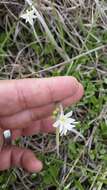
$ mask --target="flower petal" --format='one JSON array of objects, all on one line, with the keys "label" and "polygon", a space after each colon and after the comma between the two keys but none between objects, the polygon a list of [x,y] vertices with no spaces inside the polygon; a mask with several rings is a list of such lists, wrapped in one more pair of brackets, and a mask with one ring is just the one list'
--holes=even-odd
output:
[{"label": "flower petal", "polygon": [[24,19],[26,19],[26,12],[24,15],[23,13],[20,17]]},{"label": "flower petal", "polygon": [[57,128],[58,127],[60,126],[60,121],[58,119],[53,125],[53,127]]},{"label": "flower petal", "polygon": [[66,126],[66,130],[67,129],[71,131],[74,127],[75,129],[75,125],[67,124]]},{"label": "flower petal", "polygon": [[33,0],[24,0],[31,6],[33,2],[31,1]]},{"label": "flower petal", "polygon": [[63,128],[63,129],[60,134],[60,136],[66,135],[67,131],[67,129]]},{"label": "flower petal", "polygon": [[64,125],[62,124],[60,124],[59,129],[60,134],[64,129]]},{"label": "flower petal", "polygon": [[75,123],[75,119],[69,118],[68,119],[67,117],[66,122],[70,124],[71,123]]},{"label": "flower petal", "polygon": [[66,114],[64,115],[68,118],[71,117],[73,113],[73,111],[71,111]]}]

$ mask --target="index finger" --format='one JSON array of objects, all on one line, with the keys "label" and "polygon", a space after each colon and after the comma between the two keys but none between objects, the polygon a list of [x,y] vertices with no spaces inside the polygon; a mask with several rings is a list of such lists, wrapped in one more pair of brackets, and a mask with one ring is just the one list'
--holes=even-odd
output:
[{"label": "index finger", "polygon": [[67,76],[65,77],[56,77],[40,79],[24,79],[20,80],[2,81],[0,83],[0,107],[3,109],[0,109],[0,116],[5,116],[14,114],[23,110],[29,109],[32,108],[39,107],[65,99],[73,95],[77,90],[79,82],[73,77],[69,77]]}]

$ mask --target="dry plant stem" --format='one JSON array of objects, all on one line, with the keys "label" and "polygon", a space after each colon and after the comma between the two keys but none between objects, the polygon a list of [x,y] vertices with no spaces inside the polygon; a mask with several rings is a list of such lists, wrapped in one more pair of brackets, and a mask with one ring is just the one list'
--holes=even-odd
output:
[{"label": "dry plant stem", "polygon": [[70,175],[73,171],[75,167],[79,161],[81,157],[85,150],[85,145],[84,147],[81,151],[78,157],[75,161],[73,165],[68,173],[65,177],[63,181],[62,182],[61,186],[63,186],[66,182]]},{"label": "dry plant stem", "polygon": [[107,45],[104,45],[100,46],[96,48],[92,49],[87,52],[81,54],[69,59],[69,60],[62,62],[58,64],[45,69],[39,71],[34,73],[34,74],[38,74],[46,71],[50,71],[57,68],[68,64],[72,64],[72,62],[78,59],[87,55],[89,55],[94,52],[98,51],[107,47]]},{"label": "dry plant stem", "polygon": [[48,27],[43,18],[35,7],[33,6],[34,9],[38,19],[42,25],[45,30],[48,37],[52,44],[60,55],[65,61],[68,60],[69,60],[69,58],[67,54],[62,50],[63,49],[59,47],[53,36]]},{"label": "dry plant stem", "polygon": [[98,182],[98,186],[97,190],[102,190],[103,182],[106,178],[107,176],[107,171],[105,171],[102,176],[102,181],[100,182]]},{"label": "dry plant stem", "polygon": [[93,181],[89,190],[95,190],[92,188],[96,187],[94,186],[97,179],[101,171],[102,167],[103,166],[100,166],[98,171]]}]

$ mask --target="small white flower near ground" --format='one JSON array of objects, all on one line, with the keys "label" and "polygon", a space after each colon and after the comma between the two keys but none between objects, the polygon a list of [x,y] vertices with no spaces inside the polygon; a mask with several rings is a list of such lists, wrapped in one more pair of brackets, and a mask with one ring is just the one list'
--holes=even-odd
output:
[{"label": "small white flower near ground", "polygon": [[61,136],[64,135],[66,135],[68,131],[70,131],[77,134],[79,136],[83,138],[84,138],[83,135],[80,134],[75,128],[75,127],[78,122],[74,121],[76,120],[72,118],[72,116],[73,112],[71,111],[66,114],[64,114],[64,111],[62,105],[60,105],[60,112],[57,117],[56,121],[53,125],[53,127],[57,128],[58,130],[59,128],[59,132]]},{"label": "small white flower near ground", "polygon": [[34,20],[38,17],[35,15],[35,11],[33,7],[31,10],[26,10],[26,13],[21,15],[20,17],[24,19],[26,23],[29,23],[33,28],[34,24]]}]

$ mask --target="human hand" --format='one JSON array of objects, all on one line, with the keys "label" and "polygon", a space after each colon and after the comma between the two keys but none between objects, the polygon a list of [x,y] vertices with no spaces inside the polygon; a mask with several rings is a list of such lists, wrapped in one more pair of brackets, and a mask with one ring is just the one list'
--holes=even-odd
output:
[{"label": "human hand", "polygon": [[[63,106],[68,106],[79,101],[83,94],[83,88],[81,84],[73,77],[52,77],[54,78],[34,79],[29,79],[5,81],[0,81],[0,139],[2,142],[2,135],[4,130],[9,129],[12,131],[12,136],[13,140],[21,136],[33,135],[34,134],[41,133],[53,132],[54,130],[52,126],[52,121],[51,116],[57,102],[63,104]],[[30,172],[39,172],[42,168],[42,162],[37,159],[32,151],[24,148],[17,147],[13,145],[9,147],[4,147],[0,152],[0,171],[5,170],[15,166],[17,167],[21,167]]]}]

